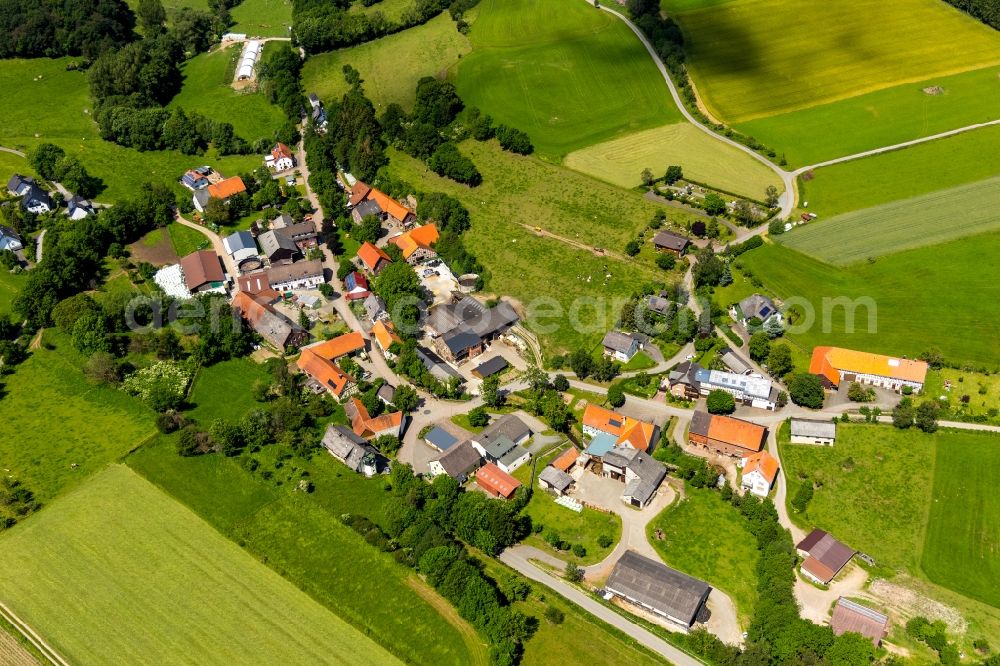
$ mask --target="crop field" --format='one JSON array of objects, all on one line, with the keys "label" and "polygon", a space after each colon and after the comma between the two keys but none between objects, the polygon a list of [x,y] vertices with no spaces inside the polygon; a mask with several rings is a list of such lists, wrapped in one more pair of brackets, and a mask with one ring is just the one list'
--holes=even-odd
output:
[{"label": "crop field", "polygon": [[[315,92],[323,100],[339,100],[348,89],[342,71],[343,64],[349,64],[359,71],[364,82],[365,93],[380,114],[389,103],[398,103],[408,110],[412,108],[417,80],[425,76],[443,76],[452,65],[471,50],[468,39],[457,30],[455,23],[446,12],[422,25],[350,48],[316,55],[306,61],[301,75],[307,92]],[[399,56],[405,52],[405,59]]]},{"label": "crop field", "polygon": [[0,420],[0,461],[9,474],[20,480],[45,504],[65,489],[79,482],[140,443],[154,432],[153,412],[122,391],[94,386],[87,381],[79,369],[82,360],[72,347],[69,337],[47,329],[43,341],[54,344],[54,349],[39,348],[4,381],[6,394],[2,401],[4,418]]},{"label": "crop field", "polygon": [[798,167],[935,134],[1000,117],[1000,68],[994,66],[953,75],[937,77],[922,81],[895,86],[830,103],[737,124],[736,128],[784,154],[789,163]]},{"label": "crop field", "polygon": [[[532,230],[536,227],[586,245],[618,250],[642,228],[660,207],[638,195],[534,159],[503,152],[496,145],[468,141],[461,146],[483,174],[483,184],[473,190],[433,174],[423,163],[397,152],[391,152],[391,172],[423,192],[442,191],[458,198],[471,210],[472,227],[463,240],[490,272],[486,290],[514,297],[537,316],[530,325],[541,338],[545,353],[560,353],[582,347],[591,348],[614,323],[620,309],[614,305],[615,299],[626,299],[648,281],[671,279],[670,275],[642,261],[623,261],[586,250],[552,238],[539,236]],[[551,304],[561,309],[562,315],[550,316]],[[681,217],[667,209],[671,221]],[[579,321],[575,327],[569,317],[576,315]]]},{"label": "crop field", "polygon": [[893,86],[1000,64],[1000,35],[982,23],[937,0],[858,0],[838,3],[807,0],[737,0],[720,4],[710,0],[710,6],[676,15],[688,42],[688,65],[702,97],[712,113],[726,121],[736,123],[823,104]]},{"label": "crop field", "polygon": [[462,59],[457,66],[456,86],[465,102],[479,107],[499,121],[526,131],[541,155],[554,161],[575,150],[620,136],[680,120],[680,116],[655,65],[641,44],[623,22],[582,2],[565,2],[558,0],[483,0],[470,34],[474,52]]},{"label": "crop field", "polygon": [[934,582],[996,607],[1000,607],[1000,589],[995,582],[1000,579],[1000,499],[995,491],[995,481],[1000,473],[1000,439],[995,435],[972,433],[950,433],[946,440],[939,441],[930,515],[921,563],[924,572]]},{"label": "crop field", "polygon": [[229,32],[245,33],[250,37],[289,37],[289,27],[292,23],[292,0],[242,0],[239,4],[231,9],[230,13],[235,24],[229,28]]},{"label": "crop field", "polygon": [[1000,172],[1000,126],[991,126],[935,141],[814,170],[812,180],[804,182],[800,179],[801,200],[809,202],[809,208],[824,217],[896,201],[994,177]]},{"label": "crop field", "polygon": [[[948,359],[960,364],[971,363],[995,367],[1000,356],[1000,306],[996,299],[984,297],[996,288],[992,271],[975,269],[985,257],[1000,256],[1000,234],[993,233],[960,239],[935,246],[906,251],[878,259],[875,263],[861,263],[843,268],[834,267],[782,246],[766,245],[740,256],[740,262],[763,282],[765,291],[786,300],[793,297],[808,305],[816,317],[810,326],[807,321],[796,322],[806,330],[789,332],[787,338],[808,352],[817,344],[834,345],[873,352],[914,357],[931,347],[938,347]],[[864,306],[857,308],[853,332],[848,332],[846,308],[826,304],[831,314],[824,316],[824,299],[845,298],[849,300],[867,298],[875,301],[876,326],[869,331],[867,310]]]},{"label": "crop field", "polygon": [[[759,557],[754,538],[747,528],[747,521],[715,492],[689,488],[685,498],[667,508],[648,525],[647,538],[668,565],[717,587],[732,598],[744,627],[752,615],[757,596],[755,567]],[[658,528],[664,532],[665,540],[659,540],[654,533]]]},{"label": "crop field", "polygon": [[90,101],[85,72],[65,70],[71,58],[60,59],[0,60],[0,86],[5,92],[0,103],[0,134],[3,146],[27,150],[46,140],[59,145],[70,154],[78,156],[90,174],[102,179],[107,189],[96,197],[97,201],[110,203],[139,194],[144,182],[160,182],[173,185],[184,171],[192,166],[211,164],[225,175],[251,170],[260,164],[260,155],[217,157],[213,151],[201,156],[187,156],[175,151],[159,151],[141,152],[101,140],[96,125],[90,118]]},{"label": "crop field", "polygon": [[239,58],[241,51],[239,45],[199,55],[185,62],[182,68],[184,83],[182,90],[171,102],[171,107],[181,106],[185,111],[198,112],[212,119],[231,123],[237,135],[252,143],[261,138],[270,138],[285,121],[285,116],[279,108],[269,103],[263,94],[253,92],[243,93],[237,92],[230,86],[234,71],[234,61]]},{"label": "crop field", "polygon": [[[369,480],[348,471],[324,451],[305,462],[298,458],[281,461],[274,445],[260,453],[261,468],[251,475],[238,460],[212,455],[183,459],[175,451],[175,436],[159,438],[127,457],[128,465],[195,512],[226,537],[245,546],[246,550],[366,635],[409,663],[462,664],[486,664],[484,642],[466,622],[454,616],[448,604],[410,569],[396,563],[390,555],[378,551],[339,521],[343,513],[360,513],[377,522],[384,520],[384,479]],[[294,491],[295,467],[307,470],[316,490],[308,495]],[[449,609],[448,614],[438,610],[439,606]]]},{"label": "crop field", "polygon": [[783,183],[772,170],[743,152],[711,137],[689,123],[676,123],[634,133],[575,151],[566,156],[563,164],[570,168],[622,187],[631,188],[641,184],[640,172],[649,167],[656,177],[662,177],[668,165],[682,165],[685,176],[699,182],[709,184],[722,190],[762,200],[766,186],[773,184],[780,189]]},{"label": "crop field", "polygon": [[44,635],[69,661],[99,663],[113,656],[124,663],[234,663],[256,661],[276,663],[317,662],[336,654],[345,664],[399,663],[372,641],[221,535],[191,512],[126,467],[115,464],[93,477],[89,482],[0,539],[5,575],[0,582],[0,596],[26,621]]},{"label": "crop field", "polygon": [[1000,217],[996,212],[1000,206],[1000,176],[991,179],[839,215],[829,219],[797,228],[791,232],[777,237],[778,242],[798,251],[831,264],[842,266],[898,252],[1000,229]]}]

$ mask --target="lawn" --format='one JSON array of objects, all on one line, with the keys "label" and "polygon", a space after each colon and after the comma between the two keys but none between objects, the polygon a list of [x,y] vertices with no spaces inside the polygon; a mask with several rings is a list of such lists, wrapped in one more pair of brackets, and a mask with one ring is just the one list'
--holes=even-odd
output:
[{"label": "lawn", "polygon": [[167,228],[174,251],[180,258],[197,250],[206,248],[210,246],[210,242],[205,235],[196,230],[176,222],[171,222]]},{"label": "lawn", "polygon": [[190,394],[189,400],[194,406],[187,414],[207,428],[215,419],[222,418],[236,420],[252,409],[261,406],[252,398],[251,389],[256,381],[266,381],[269,376],[265,368],[259,364],[247,358],[240,358],[221,362],[201,369],[195,379]]},{"label": "lawn", "polygon": [[26,272],[14,274],[4,270],[0,270],[0,315],[5,315],[11,313],[11,305],[12,301],[28,277]]},{"label": "lawn", "polygon": [[[468,39],[457,30],[455,23],[447,13],[443,13],[425,24],[350,48],[312,56],[305,63],[301,77],[307,92],[316,92],[320,98],[329,102],[340,99],[348,89],[342,71],[343,64],[349,64],[359,71],[364,81],[365,92],[379,113],[390,103],[397,103],[410,110],[414,102],[416,83],[423,76],[441,76],[456,62],[471,50]],[[371,8],[378,8],[384,3],[378,3]]]},{"label": "lawn", "polygon": [[[950,368],[942,368],[928,373],[924,389],[924,394],[937,398],[943,398],[951,413],[963,416],[986,419],[988,423],[1000,424],[998,416],[1000,409],[1000,375],[996,374],[989,375]],[[950,390],[944,387],[945,380],[951,382]]]},{"label": "lawn", "polygon": [[937,0],[856,0],[852,2],[815,2],[811,0],[737,0],[720,4],[710,0],[709,7],[675,15],[686,36],[689,68],[707,108],[725,121],[736,123],[831,102],[880,89],[981,68],[1000,62],[1000,35],[982,23]]},{"label": "lawn", "polygon": [[229,28],[228,32],[245,33],[251,37],[289,37],[290,33],[289,28],[292,23],[292,0],[243,0],[229,11],[235,24]]},{"label": "lawn", "polygon": [[102,179],[107,188],[95,198],[101,202],[113,202],[140,194],[145,182],[157,182],[174,186],[177,192],[187,192],[175,183],[187,168],[203,164],[210,164],[227,176],[251,170],[260,165],[260,155],[218,157],[213,151],[201,156],[187,156],[175,151],[156,151],[142,152],[100,140],[96,124],[90,119],[91,106],[85,72],[65,70],[72,58],[29,60],[0,60],[0,85],[10,103],[0,106],[0,135],[4,146],[28,150],[42,142],[52,142],[79,158],[89,173]]},{"label": "lawn", "polygon": [[982,234],[1000,229],[1000,217],[996,212],[1000,205],[1000,176],[994,178],[839,215],[804,226],[776,238],[781,244],[828,263],[843,266],[902,251],[949,241],[960,237]]},{"label": "lawn", "polygon": [[[270,138],[286,121],[284,114],[278,107],[269,103],[263,94],[251,91],[240,93],[231,87],[236,61],[242,52],[239,44],[225,49],[199,55],[185,62],[182,68],[184,82],[182,90],[171,102],[170,107],[181,107],[187,111],[197,112],[211,119],[232,124],[236,134],[252,144],[261,138]],[[265,49],[274,48],[273,44]]]},{"label": "lawn", "polygon": [[463,99],[492,115],[494,119],[528,132],[539,154],[555,161],[575,150],[627,134],[680,120],[680,116],[654,63],[634,34],[618,19],[583,2],[566,2],[559,0],[483,0],[470,34],[473,52],[458,62],[456,84]]},{"label": "lawn", "polygon": [[379,646],[217,532],[197,516],[126,467],[114,464],[19,528],[0,538],[5,574],[0,581],[0,596],[27,622],[35,628],[68,660],[81,663],[106,661],[110,655],[124,663],[153,662],[158,664],[268,662],[272,663],[319,662],[336,653],[345,664],[398,663]]},{"label": "lawn", "polygon": [[44,335],[44,342],[54,345],[54,349],[39,348],[9,376],[4,378],[6,396],[1,400],[4,418],[0,420],[0,459],[5,472],[22,481],[43,503],[47,503],[65,489],[79,483],[109,462],[122,456],[154,433],[153,412],[120,390],[91,386],[79,369],[83,360],[76,352],[67,336],[48,329]]},{"label": "lawn", "polygon": [[[736,128],[784,154],[791,165],[802,166],[938,133],[1000,117],[1000,68],[988,67],[958,74],[905,84],[830,103],[739,124]],[[941,94],[927,94],[924,88],[942,88]]]},{"label": "lawn", "polygon": [[[174,437],[162,437],[129,456],[127,464],[197,513],[225,536],[243,545],[251,554],[406,662],[451,664],[486,663],[481,639],[464,621],[438,614],[437,605],[448,605],[411,571],[372,547],[339,521],[342,514],[356,512],[383,521],[384,479],[368,480],[352,473],[321,450],[308,463],[297,458],[280,460],[276,446],[267,446],[259,456],[261,467],[251,475],[236,460],[214,455],[191,458],[178,457],[174,449]],[[301,471],[307,471],[316,491],[307,495],[293,491]]]},{"label": "lawn", "polygon": [[[648,525],[647,534],[649,541],[668,565],[717,587],[731,597],[736,606],[741,622],[745,627],[752,615],[757,596],[755,568],[759,557],[754,536],[748,530],[746,520],[715,491],[694,489],[689,487],[684,498],[667,508]],[[665,538],[661,540],[656,537],[656,530],[661,530]]]},{"label": "lawn", "polygon": [[995,435],[972,433],[949,433],[946,439],[939,439],[936,470],[933,487],[933,498],[921,562],[924,572],[934,582],[996,607],[1000,606],[1000,532],[1000,498],[995,491],[995,482],[1000,476],[1000,439]]},{"label": "lawn", "polygon": [[645,370],[656,366],[656,362],[644,352],[640,351],[627,363],[621,369],[626,372]]},{"label": "lawn", "polygon": [[[494,143],[484,144],[469,141],[461,145],[483,174],[483,184],[473,190],[433,174],[422,162],[391,150],[391,172],[423,192],[442,191],[460,199],[472,215],[472,229],[463,236],[465,243],[490,272],[486,290],[516,298],[529,310],[529,324],[540,337],[546,354],[594,346],[613,325],[621,308],[615,299],[626,299],[650,280],[664,281],[667,274],[653,266],[651,260],[623,261],[591,252],[548,237],[539,237],[534,231],[535,226],[580,243],[619,251],[663,207],[645,200],[642,196],[545,163],[533,157],[520,157],[501,151]],[[683,215],[667,208],[671,221],[679,221]],[[562,311],[552,314],[554,306]]]},{"label": "lawn", "polygon": [[564,163],[568,167],[622,187],[631,188],[641,184],[641,172],[646,168],[650,168],[656,177],[662,177],[668,165],[681,165],[686,177],[722,190],[762,200],[766,186],[773,184],[781,190],[782,182],[773,171],[742,151],[721,142],[688,123],[676,123],[634,133],[575,151],[566,156]]},{"label": "lawn", "polygon": [[6,184],[12,175],[16,173],[23,175],[36,175],[26,158],[6,152],[0,151],[0,179],[4,186],[3,194],[6,195]]},{"label": "lawn", "polygon": [[[968,362],[994,368],[1000,355],[1000,305],[995,298],[983,297],[996,289],[992,271],[978,268],[985,257],[1000,256],[1000,233],[965,238],[934,246],[904,252],[843,268],[834,267],[782,246],[766,245],[740,256],[740,262],[764,283],[763,293],[769,293],[810,309],[816,317],[810,325],[808,318],[797,321],[786,337],[809,352],[817,344],[833,345],[873,352],[914,357],[931,347],[938,347],[948,359],[960,365]],[[872,299],[877,317],[876,327],[869,331],[866,308],[858,308],[853,332],[849,331],[844,307],[833,307],[837,298]],[[824,299],[830,313],[824,317]]]}]

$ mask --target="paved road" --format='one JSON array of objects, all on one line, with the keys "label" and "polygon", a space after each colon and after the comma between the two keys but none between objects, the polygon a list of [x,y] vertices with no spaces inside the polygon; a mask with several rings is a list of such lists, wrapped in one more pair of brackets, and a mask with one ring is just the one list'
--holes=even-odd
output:
[{"label": "paved road", "polygon": [[47,229],[43,229],[39,234],[36,239],[36,264],[41,262],[43,257],[43,247],[44,239]]},{"label": "paved road", "polygon": [[593,615],[623,632],[649,649],[665,658],[678,666],[701,666],[702,662],[676,648],[644,628],[630,621],[621,615],[608,608],[566,581],[538,568],[529,561],[526,555],[531,552],[520,548],[508,549],[501,554],[499,559],[523,575],[550,588],[570,601]]}]

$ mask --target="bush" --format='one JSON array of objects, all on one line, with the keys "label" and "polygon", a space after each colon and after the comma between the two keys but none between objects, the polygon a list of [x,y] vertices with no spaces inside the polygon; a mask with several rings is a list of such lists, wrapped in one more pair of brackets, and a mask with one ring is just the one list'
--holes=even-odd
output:
[{"label": "bush", "polygon": [[428,166],[437,174],[474,187],[482,182],[481,174],[475,166],[471,159],[461,154],[454,143],[447,142],[439,145],[427,161]]},{"label": "bush", "polygon": [[672,270],[676,265],[676,256],[670,252],[662,252],[657,255],[656,264],[661,270]]},{"label": "bush", "polygon": [[613,543],[613,539],[609,536],[605,534],[603,534],[598,537],[597,541],[598,545],[602,548],[607,548]]},{"label": "bush", "polygon": [[705,403],[710,414],[732,414],[735,410],[735,401],[733,396],[729,392],[717,389],[710,392]]},{"label": "bush", "polygon": [[609,404],[614,408],[620,407],[625,401],[625,396],[620,384],[615,384],[609,387],[607,396]]},{"label": "bush", "polygon": [[469,424],[476,428],[484,427],[489,424],[490,419],[489,415],[482,406],[475,408],[468,413]]},{"label": "bush", "polygon": [[554,377],[553,383],[553,388],[558,391],[563,392],[569,389],[569,381],[563,374],[559,374]]},{"label": "bush", "polygon": [[626,255],[632,257],[637,255],[640,251],[640,246],[639,242],[635,240],[632,240],[627,243],[625,247],[625,251]]},{"label": "bush", "polygon": [[794,403],[798,405],[813,409],[818,409],[822,408],[824,400],[824,390],[820,379],[818,376],[806,373],[801,373],[793,376],[788,385],[789,396]]},{"label": "bush", "polygon": [[585,547],[581,544],[578,543],[573,545],[571,549],[574,555],[581,558],[585,557],[587,552]]},{"label": "bush", "polygon": [[561,624],[564,620],[564,614],[558,609],[551,605],[546,608],[544,612],[546,620],[553,624]]},{"label": "bush", "polygon": [[813,484],[811,479],[806,478],[799,488],[791,503],[793,508],[799,513],[804,513],[813,496],[814,492]]}]

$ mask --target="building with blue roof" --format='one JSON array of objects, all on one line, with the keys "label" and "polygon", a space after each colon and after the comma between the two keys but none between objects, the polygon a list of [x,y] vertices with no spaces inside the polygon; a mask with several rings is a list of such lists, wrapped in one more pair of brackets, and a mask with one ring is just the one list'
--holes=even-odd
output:
[{"label": "building with blue roof", "polygon": [[425,442],[439,451],[444,452],[448,450],[453,446],[459,442],[458,438],[439,426],[434,426],[424,437]]}]

